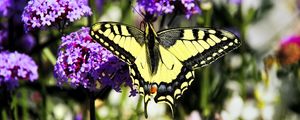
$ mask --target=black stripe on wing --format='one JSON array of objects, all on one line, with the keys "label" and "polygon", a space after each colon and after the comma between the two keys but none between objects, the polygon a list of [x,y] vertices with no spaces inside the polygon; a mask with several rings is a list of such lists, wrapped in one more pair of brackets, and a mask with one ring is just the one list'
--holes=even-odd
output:
[{"label": "black stripe on wing", "polygon": [[[143,95],[145,94],[145,90],[144,85],[145,87],[145,81],[143,77],[141,75],[137,68],[136,64],[132,64],[131,66],[130,64],[130,75],[134,85],[136,86],[138,91],[140,92],[138,93]],[[151,89],[149,88],[150,89],[145,89],[147,90]]]}]

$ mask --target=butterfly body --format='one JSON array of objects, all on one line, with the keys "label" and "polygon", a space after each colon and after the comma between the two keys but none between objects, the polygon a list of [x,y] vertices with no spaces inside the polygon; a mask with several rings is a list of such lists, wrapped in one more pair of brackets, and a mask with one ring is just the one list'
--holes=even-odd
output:
[{"label": "butterfly body", "polygon": [[240,42],[235,35],[227,31],[221,30],[216,30],[208,28],[178,28],[163,30],[155,33],[155,31],[150,23],[145,23],[145,31],[141,31],[140,29],[131,26],[113,22],[101,22],[93,25],[90,33],[93,38],[99,43],[128,64],[130,68],[130,74],[134,84],[137,88],[140,94],[144,96],[145,110],[145,114],[147,118],[147,105],[152,97],[156,103],[165,102],[170,106],[172,111],[175,102],[191,84],[194,79],[194,69],[201,67],[210,63],[239,46]]},{"label": "butterfly body", "polygon": [[146,29],[149,31],[145,33],[145,38],[147,51],[146,53],[148,58],[147,60],[151,66],[150,65],[150,70],[152,74],[156,74],[157,70],[158,62],[160,58],[160,54],[158,48],[159,44],[157,40],[157,36],[155,32],[151,27],[148,22],[147,24],[146,22],[147,26],[146,24]]}]

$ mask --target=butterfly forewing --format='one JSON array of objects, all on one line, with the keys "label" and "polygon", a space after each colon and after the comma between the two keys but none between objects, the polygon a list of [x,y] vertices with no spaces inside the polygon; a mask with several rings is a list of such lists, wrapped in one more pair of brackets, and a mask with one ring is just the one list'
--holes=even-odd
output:
[{"label": "butterfly forewing", "polygon": [[180,61],[181,61],[184,66],[194,69],[209,64],[232,50],[238,47],[241,43],[239,39],[233,34],[227,31],[223,30],[216,30],[208,28],[177,28],[165,30],[158,32],[159,43],[163,46],[170,52]]},{"label": "butterfly forewing", "polygon": [[[145,81],[149,81],[150,79],[149,69],[149,65],[147,65],[147,60],[145,44],[145,33],[137,28],[119,23],[111,22],[100,22],[95,24],[94,24],[91,29],[90,33],[93,39],[95,40],[110,51],[119,58],[129,64],[130,71],[130,75],[134,85],[136,85],[138,90],[140,94],[144,95],[144,91]],[[138,60],[139,64],[136,64]]]},{"label": "butterfly forewing", "polygon": [[143,45],[144,45],[144,32],[134,27],[118,23],[110,22],[101,22],[94,24],[91,29],[90,33],[93,39],[109,50],[115,55],[121,59],[129,64],[133,64],[135,60],[140,53]]}]

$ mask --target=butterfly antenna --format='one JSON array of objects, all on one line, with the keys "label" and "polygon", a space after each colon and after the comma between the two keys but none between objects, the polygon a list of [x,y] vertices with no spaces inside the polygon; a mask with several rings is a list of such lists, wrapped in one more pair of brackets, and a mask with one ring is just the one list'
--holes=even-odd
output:
[{"label": "butterfly antenna", "polygon": [[139,9],[138,11],[134,6],[131,6],[134,12],[136,12],[142,19],[143,17],[143,21],[145,18],[144,16],[146,16],[140,12],[139,13]]},{"label": "butterfly antenna", "polygon": [[131,6],[134,12],[138,14],[142,19],[141,23],[140,24],[140,30],[145,23],[144,19],[145,21],[145,15],[138,10],[135,8],[137,7]]}]

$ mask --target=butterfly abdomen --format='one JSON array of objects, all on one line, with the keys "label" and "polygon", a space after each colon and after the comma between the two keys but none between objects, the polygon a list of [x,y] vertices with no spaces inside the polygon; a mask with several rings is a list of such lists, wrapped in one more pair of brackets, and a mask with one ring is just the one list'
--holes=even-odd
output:
[{"label": "butterfly abdomen", "polygon": [[158,64],[160,60],[160,52],[158,47],[159,45],[157,40],[157,36],[156,32],[152,26],[151,23],[146,23],[145,30],[146,28],[145,36],[146,40],[145,40],[147,44],[146,43],[147,49],[147,53],[146,53],[148,58],[149,59],[147,59],[150,66],[150,70],[152,75],[156,74],[158,68]]}]

